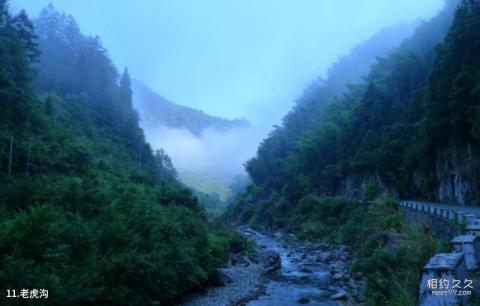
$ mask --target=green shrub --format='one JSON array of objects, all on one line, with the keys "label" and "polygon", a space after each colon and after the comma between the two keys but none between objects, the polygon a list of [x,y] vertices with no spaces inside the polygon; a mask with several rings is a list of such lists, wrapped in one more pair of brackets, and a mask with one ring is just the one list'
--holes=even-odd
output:
[{"label": "green shrub", "polygon": [[351,268],[355,271],[363,272],[367,279],[366,295],[369,305],[415,305],[418,298],[418,290],[422,267],[433,254],[443,250],[447,250],[448,244],[437,239],[427,226],[413,227],[406,223],[399,209],[398,203],[386,194],[376,195],[376,199],[368,204],[352,203],[338,197],[319,197],[308,193],[296,203],[290,203],[284,206],[286,199],[281,196],[272,197],[271,201],[265,201],[252,206],[246,200],[247,205],[242,205],[245,214],[251,214],[250,222],[277,227],[296,233],[301,238],[311,240],[322,240],[333,243],[346,244],[352,246],[358,255]]},{"label": "green shrub", "polygon": [[367,182],[364,184],[363,189],[363,196],[365,200],[371,201],[378,197],[380,195],[381,191],[381,190],[376,180],[372,178],[369,178]]},{"label": "green shrub", "polygon": [[433,254],[442,251],[446,251],[448,244],[438,240],[425,224],[414,227],[406,223],[398,210],[398,205],[390,198],[383,196],[370,205],[358,207],[351,211],[346,222],[339,227],[337,241],[351,245],[358,251],[358,257],[352,266],[354,270],[363,272],[367,277],[366,295],[370,305],[413,305],[417,302],[419,284],[423,266]]}]

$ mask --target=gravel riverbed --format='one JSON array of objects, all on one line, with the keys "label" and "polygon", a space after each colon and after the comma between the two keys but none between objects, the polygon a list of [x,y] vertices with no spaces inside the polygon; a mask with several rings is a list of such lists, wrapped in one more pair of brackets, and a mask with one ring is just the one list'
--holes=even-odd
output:
[{"label": "gravel riverbed", "polygon": [[360,273],[352,273],[348,268],[349,263],[353,260],[353,255],[349,247],[301,241],[291,235],[279,233],[263,234],[246,227],[242,227],[238,230],[258,244],[258,250],[249,256],[233,255],[229,266],[220,270],[219,274],[221,279],[219,286],[209,288],[204,292],[191,295],[182,302],[180,306],[231,306],[235,305],[262,306],[320,305],[324,306],[347,305],[363,305],[363,292],[365,281]]},{"label": "gravel riverbed", "polygon": [[204,293],[197,293],[188,298],[180,305],[187,306],[196,306],[217,305],[221,306],[238,305],[242,304],[241,300],[246,300],[251,296],[253,297],[256,293],[262,291],[263,282],[262,278],[263,272],[263,268],[258,264],[251,264],[247,266],[239,265],[232,266],[227,268],[221,269],[221,273],[228,278],[229,281],[220,287],[213,287],[209,289]]}]

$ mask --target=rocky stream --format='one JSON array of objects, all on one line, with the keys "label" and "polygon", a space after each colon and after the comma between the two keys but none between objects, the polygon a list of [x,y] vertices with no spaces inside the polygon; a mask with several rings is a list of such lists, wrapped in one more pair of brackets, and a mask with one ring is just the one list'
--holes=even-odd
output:
[{"label": "rocky stream", "polygon": [[262,306],[319,305],[324,306],[347,305],[362,305],[364,300],[362,294],[365,283],[362,273],[351,273],[347,267],[353,258],[353,254],[348,246],[334,245],[301,241],[292,235],[279,233],[265,234],[253,230],[247,227],[240,227],[239,231],[257,243],[258,249],[252,254],[244,256],[238,254],[232,255],[228,267],[221,269],[218,274],[216,281],[216,286],[209,287],[203,292],[188,297],[180,306],[231,306],[235,305]]}]

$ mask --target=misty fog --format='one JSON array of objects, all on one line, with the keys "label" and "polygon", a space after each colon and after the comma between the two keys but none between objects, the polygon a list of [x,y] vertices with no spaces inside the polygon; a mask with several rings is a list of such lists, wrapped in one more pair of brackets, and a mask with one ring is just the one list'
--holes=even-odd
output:
[{"label": "misty fog", "polygon": [[[156,1],[150,0],[132,1],[99,1],[53,0],[54,7],[75,17],[83,31],[91,35],[99,35],[116,67],[127,67],[133,77],[148,85],[153,91],[175,103],[203,111],[207,114],[228,119],[247,118],[249,126],[222,131],[212,128],[203,129],[197,135],[186,129],[162,125],[150,126],[143,125],[147,139],[154,148],[165,148],[180,173],[193,172],[227,182],[234,175],[243,172],[243,164],[254,154],[259,143],[292,107],[295,100],[312,81],[327,76],[328,68],[357,45],[367,40],[385,27],[403,25],[404,29],[389,37],[395,44],[412,32],[408,25],[433,16],[442,6],[442,0],[414,1],[365,0],[361,1],[261,1]],[[51,0],[15,0],[10,2],[13,9],[24,8],[34,17]],[[138,109],[141,118],[150,110]]]},{"label": "misty fog", "polygon": [[160,127],[146,131],[146,137],[154,147],[163,147],[171,157],[179,173],[194,173],[201,174],[220,181],[227,182],[234,176],[243,172],[243,163],[254,155],[258,144],[261,139],[258,133],[252,127],[238,128],[223,132],[220,132],[213,129],[208,129],[202,132],[200,136],[193,135],[189,130],[164,127]]},{"label": "misty fog", "polygon": [[[0,305],[34,304],[66,306],[86,305],[273,306],[310,305],[478,305],[480,293],[478,289],[480,221],[480,0],[18,0],[0,0],[0,280],[5,290]],[[448,284],[454,276],[459,284]]]}]

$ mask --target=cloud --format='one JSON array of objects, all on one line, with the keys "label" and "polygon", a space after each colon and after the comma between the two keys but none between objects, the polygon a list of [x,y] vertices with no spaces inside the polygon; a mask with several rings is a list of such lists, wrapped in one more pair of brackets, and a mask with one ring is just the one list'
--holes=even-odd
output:
[{"label": "cloud", "polygon": [[186,172],[193,173],[202,174],[215,179],[225,181],[229,181],[236,175],[244,172],[243,164],[250,158],[254,156],[259,141],[258,136],[260,134],[251,127],[246,127],[233,129],[226,131],[219,131],[212,129],[205,129],[198,138],[189,131],[185,129],[169,128],[161,125],[161,127],[150,129],[146,131],[147,140],[152,144],[153,148],[164,148],[171,158],[177,170],[181,174]]}]

